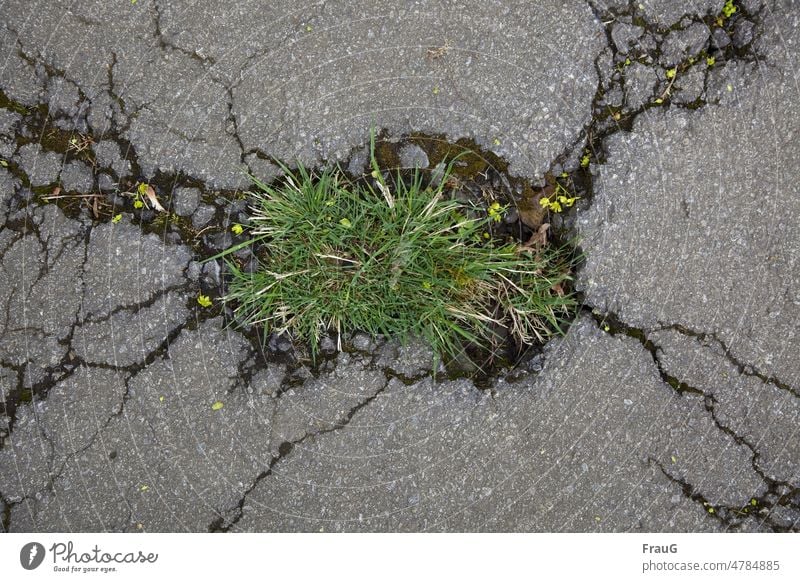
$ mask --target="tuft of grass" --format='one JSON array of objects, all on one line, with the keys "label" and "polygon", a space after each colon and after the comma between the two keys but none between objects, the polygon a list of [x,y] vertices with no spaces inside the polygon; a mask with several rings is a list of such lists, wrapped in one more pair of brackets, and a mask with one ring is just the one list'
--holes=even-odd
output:
[{"label": "tuft of grass", "polygon": [[232,277],[224,301],[234,304],[238,322],[263,326],[267,332],[288,332],[294,339],[310,342],[313,356],[324,333],[334,330],[340,337],[355,330],[407,340],[410,336],[424,337],[441,357],[455,357],[470,343],[492,349],[501,343],[503,335],[511,335],[518,344],[531,344],[563,331],[563,323],[574,313],[575,298],[563,290],[571,276],[572,247],[552,248],[545,244],[530,246],[494,239],[490,224],[497,219],[488,208],[455,200],[449,187],[452,161],[441,178],[429,184],[418,171],[409,177],[383,175],[374,158],[374,137],[372,143],[372,175],[353,183],[337,168],[314,173],[300,165],[293,172],[284,167],[286,178],[275,187],[255,180],[249,241],[223,252],[223,256],[253,242],[260,265],[255,272],[245,272],[228,260]]}]

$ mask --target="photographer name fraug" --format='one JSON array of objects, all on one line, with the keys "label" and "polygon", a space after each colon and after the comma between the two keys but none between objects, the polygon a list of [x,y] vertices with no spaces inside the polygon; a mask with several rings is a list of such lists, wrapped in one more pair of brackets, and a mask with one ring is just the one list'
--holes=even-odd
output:
[{"label": "photographer name fraug", "polygon": [[145,553],[140,550],[136,552],[105,552],[97,544],[88,551],[75,551],[72,541],[66,543],[56,542],[48,549],[52,556],[55,571],[66,571],[69,565],[77,565],[90,566],[95,564],[104,566],[118,564],[151,564],[157,562],[159,555],[155,553]]},{"label": "photographer name fraug", "polygon": [[678,547],[675,543],[667,545],[656,545],[644,543],[643,545],[642,552],[644,554],[676,554],[678,551]]}]

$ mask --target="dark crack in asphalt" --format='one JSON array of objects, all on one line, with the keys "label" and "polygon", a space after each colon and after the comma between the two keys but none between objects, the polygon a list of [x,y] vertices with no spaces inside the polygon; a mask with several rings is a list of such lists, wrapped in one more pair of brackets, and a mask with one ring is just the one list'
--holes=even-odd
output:
[{"label": "dark crack in asphalt", "polygon": [[234,518],[227,520],[222,514],[208,526],[209,533],[227,532],[239,522],[244,515],[247,498],[252,491],[265,479],[273,474],[273,468],[291,454],[295,447],[307,440],[312,439],[341,430],[347,426],[358,412],[367,406],[386,390],[392,378],[387,377],[385,383],[371,395],[351,408],[344,416],[334,423],[332,427],[312,432],[308,432],[298,439],[291,441],[285,441],[279,446],[278,455],[273,456],[267,468],[259,474],[245,491],[236,506],[225,512],[226,514],[235,513]]},{"label": "dark crack in asphalt", "polygon": [[[615,314],[603,314],[596,310],[591,310],[591,315],[599,328],[610,335],[622,335],[637,340],[651,357],[658,373],[664,383],[672,388],[678,395],[691,394],[702,396],[704,400],[704,407],[717,429],[728,436],[738,445],[746,447],[750,453],[750,462],[753,470],[763,480],[767,491],[761,496],[753,497],[754,502],[752,507],[737,508],[711,505],[690,483],[679,479],[667,471],[657,460],[650,458],[649,462],[653,463],[672,481],[679,485],[686,497],[702,505],[705,511],[711,516],[722,521],[728,529],[735,529],[741,525],[741,516],[749,516],[757,508],[762,524],[774,531],[800,531],[800,517],[790,527],[770,519],[770,512],[777,506],[784,506],[800,512],[800,488],[788,482],[772,478],[766,474],[759,464],[760,453],[754,444],[721,421],[716,412],[717,399],[712,394],[693,386],[670,374],[666,371],[659,357],[660,347],[649,339],[645,331],[625,324]],[[671,325],[658,328],[660,330],[671,329],[693,338],[700,339],[712,338],[724,348],[725,344],[712,335],[693,332],[682,326]],[[747,366],[741,367],[726,349],[725,354],[729,361],[739,368],[742,375],[756,377],[768,384],[768,379],[755,373]]]}]

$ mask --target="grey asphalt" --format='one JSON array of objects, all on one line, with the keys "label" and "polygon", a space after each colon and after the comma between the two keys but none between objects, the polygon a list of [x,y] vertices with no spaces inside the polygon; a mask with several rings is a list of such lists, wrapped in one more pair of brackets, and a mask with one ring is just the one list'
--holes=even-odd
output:
[{"label": "grey asphalt", "polygon": [[[415,2],[205,3],[179,2],[0,2],[0,313],[0,506],[6,531],[792,531],[800,530],[800,233],[798,71],[800,4],[789,0],[737,0],[737,14],[722,18],[724,1],[559,2]],[[577,171],[587,153],[593,195],[579,202],[575,223],[586,259],[576,278],[584,306],[566,336],[549,343],[543,356],[482,384],[432,375],[428,348],[357,337],[347,353],[332,354],[318,371],[263,361],[252,339],[197,303],[198,294],[209,293],[218,309],[219,272],[198,263],[197,241],[178,230],[161,237],[140,226],[126,209],[115,221],[95,220],[90,205],[75,213],[41,200],[41,193],[96,194],[116,205],[124,182],[186,178],[183,188],[159,194],[178,216],[217,245],[230,244],[229,225],[245,217],[242,200],[227,201],[217,192],[248,187],[247,172],[268,179],[277,175],[276,161],[344,162],[366,144],[373,124],[393,138],[417,132],[471,140],[510,161],[509,172],[539,183],[547,171]],[[91,135],[91,157],[64,162],[64,146],[36,123],[47,109],[57,135]]]}]

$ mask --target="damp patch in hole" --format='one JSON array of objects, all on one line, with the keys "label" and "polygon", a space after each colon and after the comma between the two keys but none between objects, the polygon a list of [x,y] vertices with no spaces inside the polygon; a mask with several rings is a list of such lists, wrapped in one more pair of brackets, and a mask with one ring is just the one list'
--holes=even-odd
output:
[{"label": "damp patch in hole", "polygon": [[[483,373],[514,362],[532,348],[539,348],[550,338],[565,332],[578,306],[571,279],[579,258],[574,239],[569,238],[564,227],[554,229],[552,217],[572,213],[581,197],[569,175],[548,176],[539,188],[506,174],[507,163],[464,139],[452,144],[440,137],[415,135],[395,140],[373,134],[368,146],[352,157],[346,171],[334,165],[318,171],[283,166],[284,176],[267,185],[255,178],[248,221],[237,229],[243,240],[207,260],[224,260],[227,274],[222,299],[233,311],[234,325],[260,328],[262,338],[286,333],[296,347],[305,346],[312,361],[316,361],[323,340],[333,340],[339,351],[355,332],[407,341],[413,336],[425,340],[450,369]],[[236,255],[248,248],[251,258],[246,262]]]}]

